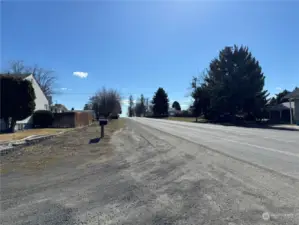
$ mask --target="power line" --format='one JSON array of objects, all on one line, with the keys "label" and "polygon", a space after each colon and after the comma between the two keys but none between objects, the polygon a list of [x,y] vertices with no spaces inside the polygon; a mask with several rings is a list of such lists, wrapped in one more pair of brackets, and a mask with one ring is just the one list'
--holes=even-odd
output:
[{"label": "power line", "polygon": [[52,95],[95,95],[95,93],[55,93]]}]

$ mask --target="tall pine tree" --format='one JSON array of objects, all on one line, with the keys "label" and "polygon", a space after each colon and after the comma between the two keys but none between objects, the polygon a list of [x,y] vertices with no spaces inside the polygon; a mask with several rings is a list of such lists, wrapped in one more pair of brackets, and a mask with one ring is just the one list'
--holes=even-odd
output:
[{"label": "tall pine tree", "polygon": [[174,101],[172,105],[172,109],[173,108],[179,111],[181,110],[181,107],[178,101]]},{"label": "tall pine tree", "polygon": [[248,48],[243,46],[239,47],[236,46],[232,47],[226,47],[220,51],[218,58],[212,59],[207,77],[205,79],[205,84],[208,89],[210,97],[210,106],[212,111],[219,115],[224,113],[228,113],[235,116],[238,113],[245,113],[253,115],[254,117],[258,117],[263,109],[267,101],[266,99],[268,95],[264,88],[265,77],[260,66],[258,61],[254,58]]},{"label": "tall pine tree", "polygon": [[144,116],[145,114],[145,99],[143,94],[141,94],[140,101],[141,115]]},{"label": "tall pine tree", "polygon": [[168,96],[164,89],[160,87],[156,92],[153,98],[152,102],[153,106],[153,110],[154,116],[160,117],[169,115],[168,114],[169,102]]}]

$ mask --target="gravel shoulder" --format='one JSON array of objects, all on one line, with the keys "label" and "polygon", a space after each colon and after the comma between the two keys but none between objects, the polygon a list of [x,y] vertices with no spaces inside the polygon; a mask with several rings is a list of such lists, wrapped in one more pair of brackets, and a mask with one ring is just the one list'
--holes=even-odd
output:
[{"label": "gravel shoulder", "polygon": [[217,153],[198,145],[139,124],[131,120],[126,120],[126,128],[115,128],[108,131],[106,139],[102,140],[97,144],[88,144],[90,139],[96,137],[99,130],[96,126],[73,132],[57,138],[45,141],[34,147],[23,148],[20,152],[5,156],[2,161],[1,192],[1,224],[129,224],[227,224],[231,225],[248,224],[299,224],[299,181],[274,173]]}]

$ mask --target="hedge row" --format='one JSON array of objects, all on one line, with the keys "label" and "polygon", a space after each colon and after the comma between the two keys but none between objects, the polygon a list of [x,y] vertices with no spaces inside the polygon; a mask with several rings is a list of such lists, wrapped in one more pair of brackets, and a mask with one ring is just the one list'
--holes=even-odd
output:
[{"label": "hedge row", "polygon": [[34,112],[32,117],[33,127],[36,128],[47,128],[52,126],[54,118],[54,116],[52,112],[47,110],[39,110]]}]

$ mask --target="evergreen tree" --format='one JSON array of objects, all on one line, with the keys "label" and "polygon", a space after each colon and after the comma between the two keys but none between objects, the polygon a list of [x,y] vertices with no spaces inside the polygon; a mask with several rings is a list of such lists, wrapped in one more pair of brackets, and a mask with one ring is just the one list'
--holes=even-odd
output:
[{"label": "evergreen tree", "polygon": [[215,58],[210,64],[208,74],[205,80],[205,85],[209,93],[210,101],[210,111],[213,111],[217,115],[228,113],[231,115],[241,112],[253,115],[254,117],[258,117],[263,109],[267,101],[266,99],[268,95],[264,88],[265,77],[260,66],[258,61],[251,54],[247,47],[242,47],[235,46],[233,47],[226,47],[220,51],[218,58]]},{"label": "evergreen tree", "polygon": [[133,117],[134,115],[134,100],[132,95],[129,96],[129,100],[128,115],[129,117]]},{"label": "evergreen tree", "polygon": [[0,91],[1,89],[0,97],[0,104],[1,102],[0,109],[0,118],[4,120],[7,125],[10,119],[9,129],[13,133],[16,121],[25,119],[33,113],[35,109],[35,98],[36,98],[35,94],[34,89],[31,82],[23,79],[19,77],[15,77],[10,75],[0,75]]},{"label": "evergreen tree", "polygon": [[145,101],[144,96],[145,95],[141,94],[140,101],[140,113],[143,117],[145,113]]},{"label": "evergreen tree", "polygon": [[196,117],[196,121],[201,114],[204,114],[207,118],[208,109],[209,111],[210,100],[210,96],[205,82],[204,82],[207,77],[207,75],[206,71],[203,71],[200,77],[193,77],[191,84],[191,87],[193,90],[191,94],[191,96],[194,100],[192,107],[192,112],[195,117]]},{"label": "evergreen tree", "polygon": [[142,112],[143,110],[140,100],[135,104],[134,110],[135,116],[140,117],[142,116]]},{"label": "evergreen tree", "polygon": [[169,103],[168,96],[164,89],[160,87],[156,92],[153,98],[152,102],[153,106],[153,110],[154,116],[160,117],[161,116],[166,116],[168,115],[168,111]]},{"label": "evergreen tree", "polygon": [[174,101],[172,105],[172,109],[173,108],[179,111],[181,110],[181,107],[178,101]]},{"label": "evergreen tree", "polygon": [[276,94],[276,104],[280,104],[281,103],[289,101],[287,100],[289,99],[284,99],[285,96],[291,92],[287,90],[284,90],[280,92],[281,93]]},{"label": "evergreen tree", "polygon": [[85,104],[83,110],[89,110],[90,109],[90,105],[89,104]]}]

